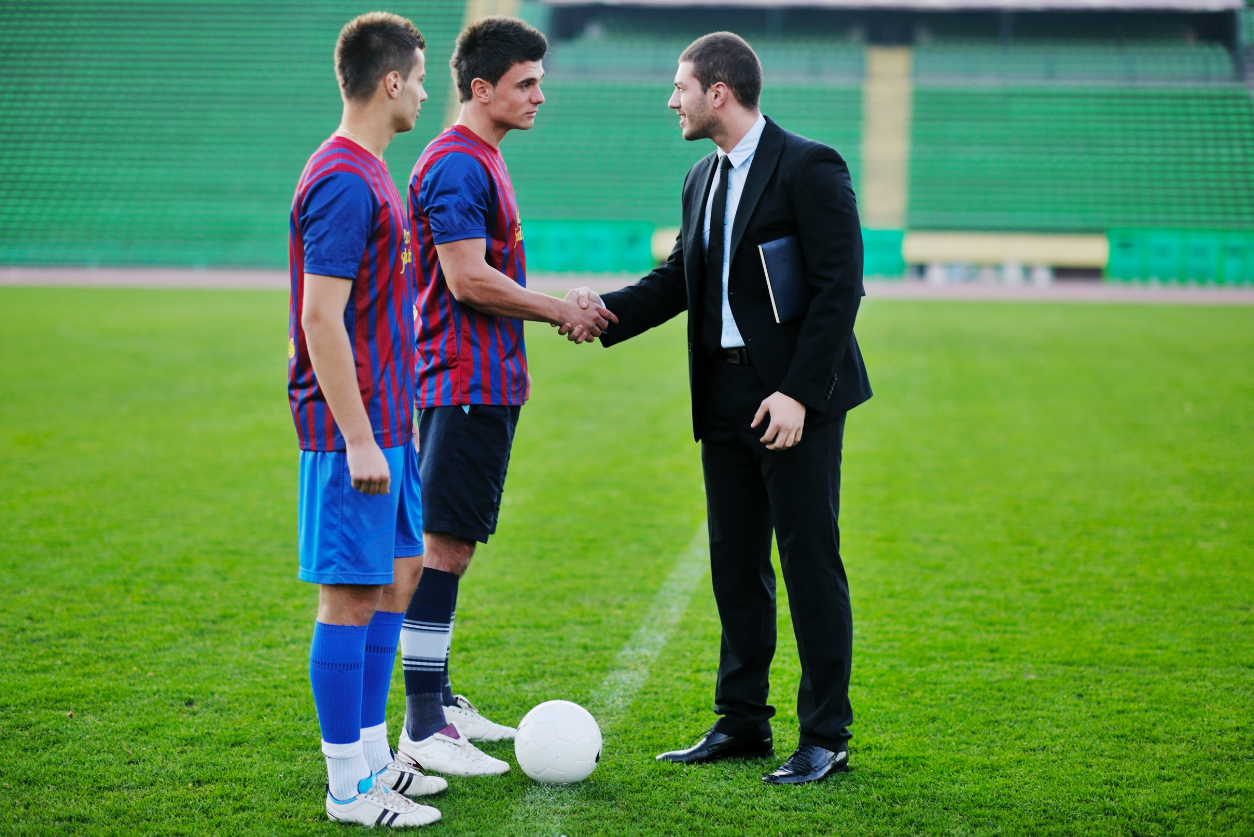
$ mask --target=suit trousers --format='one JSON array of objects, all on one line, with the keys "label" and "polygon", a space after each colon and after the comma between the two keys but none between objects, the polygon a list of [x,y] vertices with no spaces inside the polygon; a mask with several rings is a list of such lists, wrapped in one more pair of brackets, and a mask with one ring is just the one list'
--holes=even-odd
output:
[{"label": "suit trousers", "polygon": [[771,451],[760,441],[768,420],[753,429],[749,426],[761,401],[770,395],[752,365],[729,364],[717,354],[711,358],[702,435],[702,460],[707,498],[712,580],[722,631],[716,695],[717,731],[733,736],[762,739],[770,735],[769,669],[776,646],[775,572],[771,562],[771,537],[776,536],[802,671],[797,703],[801,743],[834,749],[851,736],[852,710],[848,696],[852,649],[852,617],[847,578],[839,552],[838,515],[843,434],[846,414],[808,410],[801,442],[787,451]]}]

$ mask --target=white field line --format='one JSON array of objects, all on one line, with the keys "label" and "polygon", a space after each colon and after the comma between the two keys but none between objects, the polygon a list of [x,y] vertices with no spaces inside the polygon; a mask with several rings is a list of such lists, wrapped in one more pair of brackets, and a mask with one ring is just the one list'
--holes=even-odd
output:
[{"label": "white field line", "polygon": [[[624,717],[648,678],[650,667],[658,657],[687,608],[696,587],[709,568],[707,525],[703,522],[689,547],[682,553],[632,637],[618,653],[613,664],[600,685],[592,692],[587,708],[597,720],[605,742],[610,742],[613,729]],[[515,817],[516,833],[552,837],[559,835],[562,817],[579,794],[581,785],[557,786],[534,783],[529,789]]]}]

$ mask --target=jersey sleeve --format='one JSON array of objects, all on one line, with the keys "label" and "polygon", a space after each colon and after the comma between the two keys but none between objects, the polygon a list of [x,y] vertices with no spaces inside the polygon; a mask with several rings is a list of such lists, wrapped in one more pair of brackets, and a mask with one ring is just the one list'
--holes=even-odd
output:
[{"label": "jersey sleeve", "polygon": [[487,217],[491,201],[491,187],[487,173],[479,162],[471,154],[452,151],[430,165],[423,178],[418,191],[419,204],[426,213],[434,242],[438,244],[461,240],[487,237]]},{"label": "jersey sleeve", "polygon": [[373,223],[375,211],[373,193],[364,178],[352,172],[334,172],[318,180],[309,190],[301,207],[300,220],[304,249],[304,269],[306,273],[352,279],[358,275]]}]

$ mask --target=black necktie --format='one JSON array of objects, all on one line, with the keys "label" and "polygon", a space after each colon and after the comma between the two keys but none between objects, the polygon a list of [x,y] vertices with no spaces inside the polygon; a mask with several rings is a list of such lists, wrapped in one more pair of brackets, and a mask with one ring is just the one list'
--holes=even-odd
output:
[{"label": "black necktie", "polygon": [[724,255],[724,235],[728,188],[731,165],[729,156],[723,155],[721,161],[714,193],[706,261],[706,284],[703,341],[708,351],[715,352],[721,348],[722,324],[721,320],[723,283],[722,274]]}]

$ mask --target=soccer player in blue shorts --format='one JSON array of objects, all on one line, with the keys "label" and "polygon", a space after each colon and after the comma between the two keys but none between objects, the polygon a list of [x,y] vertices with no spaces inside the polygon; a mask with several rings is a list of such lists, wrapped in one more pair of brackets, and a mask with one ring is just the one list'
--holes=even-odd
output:
[{"label": "soccer player in blue shorts", "polygon": [[343,104],[341,127],[310,157],[296,189],[290,221],[291,304],[289,318],[289,398],[301,449],[299,481],[299,578],[321,586],[310,656],[310,677],[329,776],[325,808],[331,820],[395,826],[423,825],[440,819],[440,811],[405,798],[437,793],[448,787],[445,779],[424,776],[389,750],[385,708],[404,611],[422,570],[420,489],[413,435],[414,303],[416,293],[408,216],[381,155],[396,133],[412,130],[425,97],[424,38],[410,21],[392,14],[371,12],[345,25],[336,44],[335,63]]},{"label": "soccer player in blue shorts", "polygon": [[511,181],[498,145],[510,130],[529,130],[544,99],[540,91],[547,42],[543,34],[519,19],[490,16],[467,27],[458,37],[451,64],[461,103],[458,121],[426,147],[410,178],[409,203],[417,250],[419,293],[417,316],[417,403],[422,444],[419,455],[424,511],[425,567],[402,629],[401,643],[407,698],[406,720],[397,755],[426,770],[462,776],[502,774],[508,765],[481,752],[469,742],[513,738],[515,729],[485,719],[466,698],[453,694],[448,676],[448,654],[459,582],[478,543],[486,543],[495,529],[515,429],[530,386],[523,336],[523,320],[544,322],[593,337],[614,317],[598,305],[589,306],[526,290],[523,235]]}]

